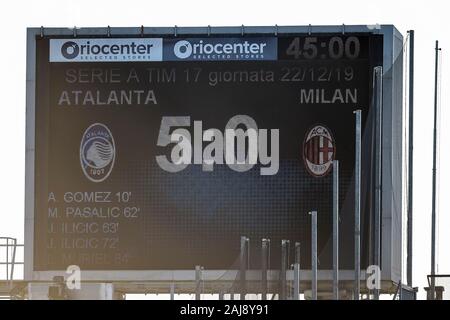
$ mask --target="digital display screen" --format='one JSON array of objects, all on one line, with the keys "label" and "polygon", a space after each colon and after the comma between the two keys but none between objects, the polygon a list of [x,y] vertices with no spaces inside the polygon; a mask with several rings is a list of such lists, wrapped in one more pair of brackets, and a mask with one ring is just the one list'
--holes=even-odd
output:
[{"label": "digital display screen", "polygon": [[318,245],[319,269],[332,269],[332,160],[339,160],[340,268],[352,268],[354,217],[355,111],[362,110],[362,178],[361,231],[362,267],[368,265],[372,236],[374,170],[375,160],[374,109],[372,105],[373,68],[383,64],[382,36],[362,34],[332,34],[255,37],[113,38],[36,39],[35,223],[34,270],[61,270],[76,264],[83,270],[166,270],[193,269],[196,264],[208,269],[231,269],[239,258],[240,236],[250,237],[250,268],[260,268],[262,237],[271,239],[271,267],[280,265],[281,240],[286,239],[301,244],[301,268],[308,269],[311,264],[311,219],[308,211],[318,211]]}]

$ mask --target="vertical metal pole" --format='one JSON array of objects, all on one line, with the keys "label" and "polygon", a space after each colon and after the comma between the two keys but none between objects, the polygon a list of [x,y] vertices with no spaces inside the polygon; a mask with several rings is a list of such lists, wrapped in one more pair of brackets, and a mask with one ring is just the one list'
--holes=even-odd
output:
[{"label": "vertical metal pole", "polygon": [[17,239],[13,239],[13,245],[12,262],[11,270],[10,281],[10,287],[11,291],[13,289],[14,271],[15,265],[16,251],[17,243]]},{"label": "vertical metal pole", "polygon": [[359,300],[360,290],[360,202],[361,180],[361,110],[355,111],[356,117],[356,127],[355,160],[355,228],[354,232],[355,234],[354,238],[355,242],[355,289],[354,295],[355,300]]},{"label": "vertical metal pole", "polygon": [[[383,71],[382,67],[376,67],[374,70],[374,100],[376,117],[375,120],[375,185],[374,232],[374,264],[381,269],[381,200],[382,176],[381,172],[382,162],[381,156],[382,144],[382,130],[381,126],[382,122],[382,79]],[[379,300],[379,288],[375,288],[374,293],[374,299]]]},{"label": "vertical metal pole", "polygon": [[267,300],[267,272],[268,248],[268,244],[267,239],[262,239],[262,288],[262,300]]},{"label": "vertical metal pole", "polygon": [[170,300],[174,300],[175,294],[175,284],[173,283],[171,283],[170,288]]},{"label": "vertical metal pole", "polygon": [[14,276],[15,259],[16,257],[17,240],[18,239],[15,239],[13,240],[14,244],[12,258],[11,275],[11,280],[13,280]]},{"label": "vertical metal pole", "polygon": [[196,284],[195,299],[197,300],[201,300],[201,266],[197,265],[196,267],[195,265],[195,278]]},{"label": "vertical metal pole", "polygon": [[6,279],[8,282],[9,278],[9,238],[6,238]]},{"label": "vertical metal pole", "polygon": [[333,300],[339,300],[339,264],[338,260],[339,254],[339,192],[339,161],[335,160],[333,163]]},{"label": "vertical metal pole", "polygon": [[294,263],[294,285],[293,300],[300,300],[300,264],[298,263]]},{"label": "vertical metal pole", "polygon": [[240,300],[245,300],[246,290],[246,270],[247,258],[246,253],[247,241],[247,237],[243,236],[241,236],[240,266]]},{"label": "vertical metal pole", "polygon": [[431,296],[434,301],[435,297],[435,277],[434,279],[435,271],[435,252],[436,230],[436,170],[437,154],[436,156],[437,148],[437,117],[438,95],[438,68],[439,50],[440,50],[438,41],[436,41],[435,54],[435,80],[434,103],[434,120],[433,143],[433,163],[432,186],[432,228],[431,251]]},{"label": "vertical metal pole", "polygon": [[301,250],[300,252],[301,247],[300,242],[296,242],[295,245],[295,253],[294,262],[300,264],[300,258],[301,256],[300,257]]},{"label": "vertical metal pole", "polygon": [[296,241],[295,246],[294,269],[294,300],[300,300],[300,268],[301,270],[300,263],[300,243]]},{"label": "vertical metal pole", "polygon": [[224,292],[221,290],[219,293],[219,300],[224,300]]},{"label": "vertical metal pole", "polygon": [[408,158],[409,162],[408,167],[408,191],[407,236],[407,282],[408,286],[412,287],[412,261],[413,255],[412,251],[413,239],[413,140],[414,98],[414,30],[410,30],[409,33],[410,42],[409,59],[409,153]]},{"label": "vertical metal pole", "polygon": [[318,268],[317,259],[317,211],[312,211],[310,212],[312,224],[311,248],[312,260],[312,278],[311,276],[312,282],[311,286],[312,290],[312,300],[317,300],[317,266]]},{"label": "vertical metal pole", "polygon": [[280,294],[280,300],[286,300],[286,281],[287,261],[287,257],[288,251],[287,253],[288,244],[289,240],[282,240],[281,245],[281,257],[282,261],[281,262],[280,283],[281,287]]}]

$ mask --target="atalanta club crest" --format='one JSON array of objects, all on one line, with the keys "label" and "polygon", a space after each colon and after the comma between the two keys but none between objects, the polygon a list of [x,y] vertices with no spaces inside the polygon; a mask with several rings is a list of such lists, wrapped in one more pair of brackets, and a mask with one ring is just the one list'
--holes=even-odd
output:
[{"label": "atalanta club crest", "polygon": [[306,168],[311,175],[315,177],[322,177],[328,174],[332,167],[332,163],[335,158],[336,151],[335,142],[331,133],[325,126],[317,125],[308,131],[305,137],[303,148],[303,157]]},{"label": "atalanta club crest", "polygon": [[80,160],[82,169],[86,177],[93,182],[100,182],[105,180],[109,175],[113,169],[115,158],[115,145],[113,137],[110,130],[104,125],[100,123],[95,123],[87,128],[82,137],[80,147]]}]

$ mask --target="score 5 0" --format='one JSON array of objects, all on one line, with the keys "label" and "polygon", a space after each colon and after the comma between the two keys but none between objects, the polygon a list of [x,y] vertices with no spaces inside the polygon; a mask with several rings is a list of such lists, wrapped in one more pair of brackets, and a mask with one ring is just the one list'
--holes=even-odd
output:
[{"label": "score 5 0", "polygon": [[[166,147],[171,144],[175,144],[171,150],[169,160],[167,155],[156,155],[156,161],[161,168],[168,172],[178,172],[193,164],[202,166],[202,171],[214,171],[214,164],[221,165],[225,164],[231,169],[238,172],[244,172],[250,170],[257,163],[261,164],[260,175],[275,175],[279,169],[279,129],[270,129],[270,154],[268,141],[269,129],[259,129],[254,119],[246,115],[236,115],[229,120],[225,127],[224,133],[218,129],[212,128],[203,131],[202,121],[194,121],[194,137],[192,141],[190,131],[184,127],[191,127],[191,121],[189,116],[175,117],[162,117],[157,146]],[[203,142],[208,143],[203,150]],[[172,128],[177,128],[171,133]]]}]

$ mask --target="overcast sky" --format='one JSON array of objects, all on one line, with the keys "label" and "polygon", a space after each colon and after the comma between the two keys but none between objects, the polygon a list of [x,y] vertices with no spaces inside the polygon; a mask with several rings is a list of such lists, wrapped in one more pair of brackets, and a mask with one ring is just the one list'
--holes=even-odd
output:
[{"label": "overcast sky", "polygon": [[240,0],[214,1],[141,1],[129,0],[120,2],[84,0],[70,1],[59,0],[55,1],[46,0],[32,1],[15,0],[2,3],[0,14],[1,47],[0,54],[0,144],[1,148],[0,165],[0,236],[16,237],[23,243],[24,201],[25,105],[26,27],[71,27],[76,26],[91,27],[160,26],[202,26],[263,25],[372,24],[394,24],[406,38],[406,31],[412,29],[416,30],[416,77],[414,155],[414,285],[423,288],[426,284],[426,276],[430,271],[431,196],[433,111],[434,53],[435,40],[439,40],[443,49],[441,130],[440,181],[438,261],[438,272],[450,274],[450,254],[446,246],[450,241],[450,196],[450,151],[447,144],[450,133],[450,126],[446,125],[450,118],[448,106],[450,90],[446,90],[450,73],[450,65],[447,61],[450,39],[448,35],[448,15],[450,8],[449,1],[420,1],[409,2],[386,0],[371,1],[351,0],[331,1],[327,0],[317,1],[244,1]]}]

